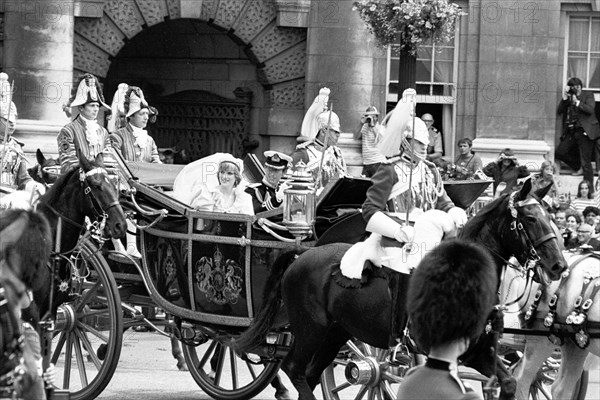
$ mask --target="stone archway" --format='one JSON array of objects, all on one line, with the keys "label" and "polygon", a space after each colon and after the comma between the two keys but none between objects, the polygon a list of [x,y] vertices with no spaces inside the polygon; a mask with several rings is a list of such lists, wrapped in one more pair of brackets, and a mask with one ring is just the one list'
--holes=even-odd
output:
[{"label": "stone archway", "polygon": [[[142,32],[166,21],[188,18],[204,21],[210,26],[223,31],[236,43],[242,47],[244,52],[257,69],[258,82],[263,86],[265,95],[261,105],[268,114],[265,119],[272,118],[278,109],[285,110],[303,110],[305,97],[306,29],[300,28],[284,28],[277,26],[275,9],[272,0],[216,0],[199,2],[180,0],[109,0],[104,3],[102,15],[98,18],[79,18],[75,19],[74,40],[74,75],[75,81],[82,72],[91,72],[103,80],[107,75],[112,63],[124,46]],[[262,122],[259,130],[263,132],[268,123]]]}]

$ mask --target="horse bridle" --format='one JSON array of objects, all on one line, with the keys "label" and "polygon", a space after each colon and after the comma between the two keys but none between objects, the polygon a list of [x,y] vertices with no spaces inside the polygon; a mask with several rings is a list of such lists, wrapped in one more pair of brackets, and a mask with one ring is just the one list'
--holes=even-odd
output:
[{"label": "horse bridle", "polygon": [[[84,192],[89,198],[91,202],[92,207],[98,216],[107,217],[107,211],[111,208],[120,205],[118,198],[104,207],[100,204],[92,193],[92,189],[86,179],[95,175],[101,175],[104,179],[108,179],[108,173],[106,169],[101,167],[97,167],[85,172],[81,167],[79,170],[79,179],[82,184],[84,188]],[[101,210],[102,212],[97,211]]]},{"label": "horse bridle", "polygon": [[[523,226],[518,214],[517,207],[523,207],[527,205],[531,205],[542,206],[535,199],[529,198],[515,203],[515,197],[517,192],[511,194],[509,199],[508,208],[513,219],[511,223],[510,230],[515,232],[518,239],[523,239],[525,243],[526,248],[517,259],[521,265],[517,265],[507,260],[503,259],[506,265],[525,273],[526,279],[525,290],[514,300],[506,304],[502,304],[502,308],[505,308],[520,301],[524,297],[526,292],[531,291],[533,280],[534,270],[539,264],[540,258],[536,250],[537,247],[550,240],[558,238],[553,230],[534,241],[533,242]],[[504,270],[501,279],[504,280]],[[520,261],[525,258],[525,262]]]},{"label": "horse bridle", "polygon": [[[523,226],[518,214],[517,207],[523,207],[527,205],[536,205],[542,207],[535,199],[531,198],[521,201],[515,202],[516,191],[510,197],[508,207],[513,218],[510,229],[515,232],[518,238],[524,237],[523,238],[527,248],[521,254],[521,259],[517,258],[518,261],[523,264],[526,270],[534,268],[539,262],[540,258],[536,250],[537,247],[550,240],[558,238],[553,230],[534,241],[533,242]],[[522,258],[526,259],[524,263],[520,262]]]}]

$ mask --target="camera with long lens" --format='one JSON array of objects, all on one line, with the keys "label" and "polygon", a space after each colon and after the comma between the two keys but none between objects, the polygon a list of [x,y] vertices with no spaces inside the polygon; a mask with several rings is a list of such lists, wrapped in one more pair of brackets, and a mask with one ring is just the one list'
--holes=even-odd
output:
[{"label": "camera with long lens", "polygon": [[367,124],[371,127],[374,127],[376,123],[376,120],[373,115],[363,115],[361,119],[361,123],[363,124]]},{"label": "camera with long lens", "polygon": [[569,88],[567,92],[568,95],[577,95],[577,88],[573,86],[569,86]]}]

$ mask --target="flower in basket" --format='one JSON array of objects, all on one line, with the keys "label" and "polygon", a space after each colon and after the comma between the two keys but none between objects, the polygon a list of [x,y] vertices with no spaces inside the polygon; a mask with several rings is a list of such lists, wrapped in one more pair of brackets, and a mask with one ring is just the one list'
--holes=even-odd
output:
[{"label": "flower in basket", "polygon": [[419,44],[423,42],[429,42],[437,45],[449,42],[454,36],[457,18],[466,14],[459,6],[446,0],[360,0],[353,3],[353,10],[358,11],[362,20],[366,23],[369,30],[374,35],[379,46],[386,47],[391,44],[399,44],[401,50],[407,51],[411,54],[415,55]]}]

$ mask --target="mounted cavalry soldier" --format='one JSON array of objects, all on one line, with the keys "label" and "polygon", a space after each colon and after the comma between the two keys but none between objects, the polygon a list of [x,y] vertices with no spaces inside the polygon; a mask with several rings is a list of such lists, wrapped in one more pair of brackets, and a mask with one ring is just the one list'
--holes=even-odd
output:
[{"label": "mounted cavalry soldier", "polygon": [[265,169],[265,174],[261,182],[249,185],[245,191],[252,196],[253,207],[255,214],[265,211],[269,211],[277,208],[283,203],[283,191],[286,185],[280,183],[282,177],[289,164],[292,160],[291,156],[275,151],[265,151],[264,155],[266,158],[264,165]]},{"label": "mounted cavalry soldier", "polygon": [[327,104],[330,91],[328,88],[322,88],[304,117],[301,133],[301,138],[306,141],[298,145],[292,156],[292,165],[293,169],[301,160],[306,166],[306,171],[312,173],[319,190],[326,186],[330,181],[347,175],[347,167],[341,151],[336,145],[340,135],[340,123],[338,115],[331,110],[327,111]]},{"label": "mounted cavalry soldier", "polygon": [[79,114],[74,120],[63,127],[57,137],[59,160],[62,174],[79,165],[77,152],[81,152],[86,158],[92,160],[97,155],[111,147],[108,131],[96,121],[101,106],[110,111],[109,106],[105,103],[101,88],[95,76],[86,73],[79,83],[75,97],[68,107],[78,107]]},{"label": "mounted cavalry soldier", "polygon": [[1,172],[0,183],[4,186],[9,188],[27,192],[27,203],[36,193],[42,195],[45,191],[44,186],[31,178],[27,171],[26,162],[22,148],[25,144],[12,136],[16,128],[17,116],[17,107],[11,99],[11,86],[8,81],[8,75],[5,73],[0,73],[0,148]]},{"label": "mounted cavalry soldier", "polygon": [[[387,120],[384,137],[378,147],[388,159],[388,163],[382,163],[371,179],[373,183],[369,189],[362,210],[363,217],[367,224],[366,230],[372,233],[365,242],[357,243],[343,257],[341,267],[342,273],[349,278],[360,278],[364,263],[367,259],[377,266],[385,266],[399,272],[393,293],[393,308],[398,304],[398,295],[405,295],[409,274],[418,265],[422,258],[438,244],[444,236],[453,236],[467,221],[466,213],[460,208],[456,207],[445,192],[441,178],[436,167],[433,163],[426,161],[426,153],[429,137],[426,124],[414,115],[416,95],[415,89],[407,89]],[[399,338],[406,322],[405,310],[393,310],[393,322],[392,335]]]}]

